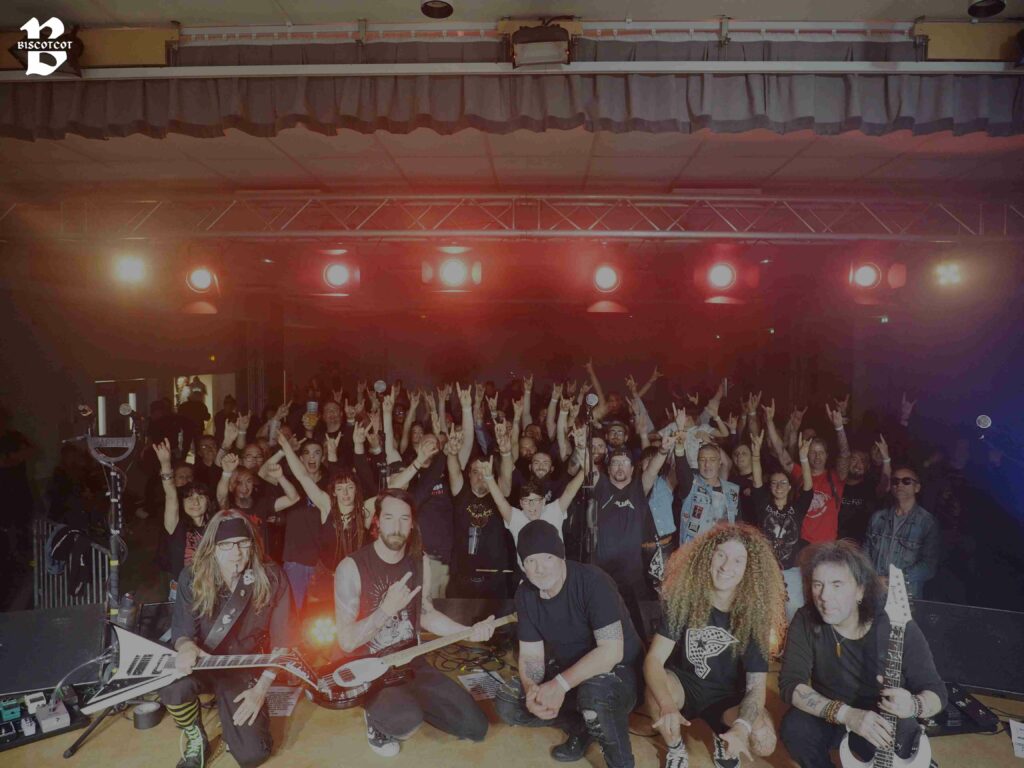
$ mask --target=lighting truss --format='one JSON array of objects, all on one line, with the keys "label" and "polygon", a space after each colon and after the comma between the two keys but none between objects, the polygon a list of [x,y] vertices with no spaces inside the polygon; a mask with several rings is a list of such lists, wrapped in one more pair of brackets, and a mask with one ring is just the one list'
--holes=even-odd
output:
[{"label": "lighting truss", "polygon": [[864,240],[943,243],[1024,242],[1024,200],[981,201],[904,198],[885,199],[724,195],[362,195],[283,192],[273,193],[123,198],[82,197],[44,201],[0,201],[0,241],[183,241],[209,239],[228,240],[441,240],[576,239],[648,241],[728,240],[758,242],[820,241],[833,242]]}]

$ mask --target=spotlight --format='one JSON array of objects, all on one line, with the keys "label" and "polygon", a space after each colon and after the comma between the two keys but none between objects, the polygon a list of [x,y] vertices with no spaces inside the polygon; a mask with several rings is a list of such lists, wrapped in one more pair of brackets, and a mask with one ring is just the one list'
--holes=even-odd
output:
[{"label": "spotlight", "polygon": [[614,267],[607,265],[602,265],[597,268],[594,274],[594,282],[595,286],[599,291],[607,293],[615,290],[619,286],[620,278],[618,271]]},{"label": "spotlight", "polygon": [[971,0],[968,7],[968,13],[971,17],[976,19],[987,18],[997,15],[1005,9],[1005,0]]},{"label": "spotlight", "polygon": [[962,275],[959,264],[954,262],[938,264],[935,271],[938,284],[944,286],[959,284],[962,282]]},{"label": "spotlight", "polygon": [[189,272],[187,279],[187,285],[193,291],[197,293],[205,293],[212,287],[215,281],[215,275],[208,267],[198,267]]},{"label": "spotlight", "polygon": [[450,258],[442,262],[439,269],[439,279],[447,288],[459,288],[463,286],[469,278],[469,269],[465,262],[460,259]]},{"label": "spotlight", "polygon": [[724,262],[720,262],[715,264],[709,269],[707,279],[709,284],[714,288],[720,290],[724,290],[730,288],[736,283],[737,275],[736,270],[731,264]]},{"label": "spotlight", "polygon": [[860,263],[851,266],[850,277],[850,283],[858,288],[869,289],[875,288],[881,283],[882,277],[881,269],[875,263]]},{"label": "spotlight", "polygon": [[336,627],[334,619],[329,616],[320,616],[307,623],[306,632],[307,638],[311,645],[318,647],[326,647],[331,645],[335,641],[336,633]]},{"label": "spotlight", "polygon": [[138,284],[144,281],[146,274],[146,266],[145,262],[142,258],[135,256],[122,256],[116,259],[114,266],[114,271],[116,279],[121,282],[128,284]]},{"label": "spotlight", "polygon": [[438,247],[438,250],[447,255],[455,256],[464,254],[470,251],[472,249],[466,246],[448,245]]},{"label": "spotlight", "polygon": [[323,277],[326,284],[331,288],[340,288],[345,286],[349,283],[351,275],[348,266],[338,263],[331,263],[326,266]]},{"label": "spotlight", "polygon": [[454,11],[453,5],[443,0],[427,0],[421,4],[421,13],[431,19],[442,19],[450,17]]}]

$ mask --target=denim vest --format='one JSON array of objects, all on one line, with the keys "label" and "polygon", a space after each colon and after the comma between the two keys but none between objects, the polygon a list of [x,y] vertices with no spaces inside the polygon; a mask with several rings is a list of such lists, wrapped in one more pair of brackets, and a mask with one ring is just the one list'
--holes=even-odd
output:
[{"label": "denim vest", "polygon": [[[691,491],[683,502],[679,534],[680,546],[686,543],[723,520],[715,516],[712,502],[713,494],[712,485],[700,475],[695,474]],[[721,486],[725,501],[726,521],[732,523],[736,522],[739,503],[739,485],[728,481],[722,481]]]}]

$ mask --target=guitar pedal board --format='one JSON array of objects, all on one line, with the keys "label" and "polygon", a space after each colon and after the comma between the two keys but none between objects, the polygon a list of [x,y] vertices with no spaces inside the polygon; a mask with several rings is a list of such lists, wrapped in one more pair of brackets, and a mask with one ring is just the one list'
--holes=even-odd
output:
[{"label": "guitar pedal board", "polygon": [[959,684],[947,683],[948,703],[946,710],[928,721],[925,732],[930,736],[937,736],[981,732],[996,732],[1001,722],[998,717],[973,696],[965,691]]}]

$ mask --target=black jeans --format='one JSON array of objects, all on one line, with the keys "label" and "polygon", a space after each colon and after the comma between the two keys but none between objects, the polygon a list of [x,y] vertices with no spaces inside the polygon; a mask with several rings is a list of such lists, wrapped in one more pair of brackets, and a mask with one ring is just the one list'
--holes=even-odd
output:
[{"label": "black jeans", "polygon": [[234,702],[235,697],[250,687],[255,678],[251,670],[226,670],[190,674],[159,690],[159,698],[165,705],[180,705],[195,700],[200,692],[211,692],[215,694],[220,718],[223,737],[233,756],[242,768],[253,768],[263,763],[270,757],[272,744],[267,707],[264,705],[252,726],[247,725],[237,726],[233,724],[233,715],[239,704]]},{"label": "black jeans", "polygon": [[588,732],[600,743],[608,768],[633,768],[635,763],[631,748],[628,723],[629,714],[637,703],[638,681],[636,670],[631,666],[619,664],[609,673],[594,676],[567,693],[557,716],[551,720],[540,719],[527,709],[521,682],[517,679],[499,689],[495,702],[495,709],[503,721],[509,724],[531,727],[559,727],[571,736],[582,736]]},{"label": "black jeans", "polygon": [[412,663],[414,677],[406,683],[380,689],[364,703],[369,725],[388,736],[399,739],[407,738],[424,722],[459,738],[482,742],[488,730],[487,717],[464,687],[422,660]]}]

